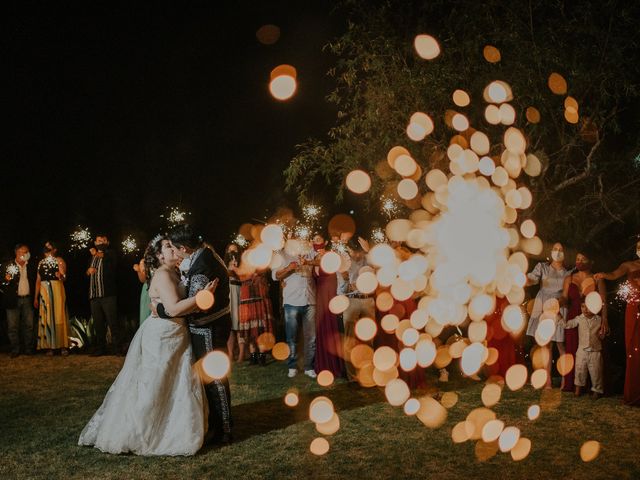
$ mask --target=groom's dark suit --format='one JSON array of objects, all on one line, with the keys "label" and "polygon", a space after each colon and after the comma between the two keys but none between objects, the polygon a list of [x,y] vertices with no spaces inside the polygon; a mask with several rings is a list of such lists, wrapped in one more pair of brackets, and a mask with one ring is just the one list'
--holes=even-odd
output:
[{"label": "groom's dark suit", "polygon": [[[214,294],[215,301],[211,310],[186,316],[191,336],[192,347],[196,360],[201,359],[214,348],[216,321],[229,313],[229,292],[227,271],[221,258],[209,247],[204,247],[197,250],[192,254],[190,268],[186,275],[188,297],[193,297],[211,281],[216,278],[220,279]],[[231,403],[228,379],[215,380],[205,386],[209,407],[209,431],[213,433],[213,439],[229,440],[231,435],[231,414],[230,407]],[[161,304],[157,308],[159,316],[168,318]]]}]

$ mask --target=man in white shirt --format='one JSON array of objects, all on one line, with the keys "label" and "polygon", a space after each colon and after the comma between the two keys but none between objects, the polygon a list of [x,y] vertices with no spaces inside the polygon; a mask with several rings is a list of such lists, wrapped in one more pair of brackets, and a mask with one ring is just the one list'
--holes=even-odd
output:
[{"label": "man in white shirt", "polygon": [[20,354],[21,346],[25,354],[34,354],[34,299],[37,293],[35,289],[36,269],[35,263],[30,261],[30,254],[28,246],[20,244],[15,247],[15,260],[6,265],[3,274],[4,305],[6,309],[7,321],[7,331],[11,346],[11,357],[15,358]]},{"label": "man in white shirt", "polygon": [[317,378],[314,367],[316,334],[315,315],[316,294],[314,280],[312,276],[312,261],[314,256],[313,252],[299,256],[292,256],[283,251],[281,255],[285,259],[281,268],[272,272],[272,279],[283,282],[283,304],[286,336],[286,340],[290,350],[288,361],[288,377],[293,378],[297,373],[297,353],[296,349],[298,322],[302,322],[304,338],[304,373],[311,378]]}]

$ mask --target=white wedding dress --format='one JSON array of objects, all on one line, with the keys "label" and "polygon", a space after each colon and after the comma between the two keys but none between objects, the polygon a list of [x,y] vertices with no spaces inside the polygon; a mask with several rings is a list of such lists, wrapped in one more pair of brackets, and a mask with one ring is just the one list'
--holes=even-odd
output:
[{"label": "white wedding dress", "polygon": [[199,378],[192,368],[193,358],[189,333],[182,319],[168,320],[150,316],[142,324],[131,342],[123,367],[105,397],[103,403],[82,431],[78,444],[96,447],[103,452],[116,454],[129,452],[139,455],[193,455],[201,448],[207,428],[207,405],[204,389]]}]

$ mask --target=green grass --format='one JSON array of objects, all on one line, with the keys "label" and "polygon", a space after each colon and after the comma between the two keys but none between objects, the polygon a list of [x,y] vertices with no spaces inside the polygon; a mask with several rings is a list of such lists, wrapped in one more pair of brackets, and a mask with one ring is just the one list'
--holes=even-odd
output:
[{"label": "green grass", "polygon": [[[499,453],[485,461],[477,460],[473,443],[452,444],[451,428],[465,417],[470,410],[481,405],[480,395],[482,384],[454,378],[442,389],[458,391],[460,401],[450,409],[446,425],[436,430],[427,429],[416,418],[404,416],[402,409],[388,406],[380,389],[351,388],[341,381],[329,388],[323,388],[301,374],[292,381],[286,377],[286,364],[274,362],[265,367],[243,365],[235,367],[231,378],[236,442],[223,448],[206,448],[195,457],[157,458],[104,454],[95,449],[76,446],[79,433],[99,405],[122,364],[123,358],[74,355],[67,358],[21,357],[11,360],[3,355],[0,360],[0,478],[66,478],[126,479],[187,478],[227,479],[232,478],[432,478],[436,479],[493,478],[640,478],[640,410],[623,406],[619,397],[593,400],[587,397],[576,399],[557,390],[542,392],[526,388],[518,392],[503,391],[502,401],[493,409],[507,425],[516,425],[532,442],[531,454],[521,462],[514,462],[508,454]],[[308,402],[320,393],[331,397],[340,416],[341,429],[329,439],[331,448],[328,454],[319,458],[309,453],[309,443],[318,435],[308,417]],[[600,456],[591,463],[583,463],[578,455],[581,444],[592,438],[602,443]],[[291,386],[300,391],[301,405],[292,409],[284,405],[282,398]],[[541,418],[532,422],[526,418],[527,407],[538,402],[542,408]],[[430,385],[439,385],[430,377]]]}]

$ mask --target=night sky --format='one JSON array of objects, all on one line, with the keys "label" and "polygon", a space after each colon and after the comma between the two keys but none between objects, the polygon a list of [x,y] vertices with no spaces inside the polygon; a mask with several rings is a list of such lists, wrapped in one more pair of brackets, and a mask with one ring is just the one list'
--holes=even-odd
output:
[{"label": "night sky", "polygon": [[[87,225],[92,232],[105,231],[116,245],[129,232],[145,242],[165,224],[160,217],[167,207],[179,205],[192,213],[191,219],[213,243],[225,243],[241,223],[260,217],[282,205],[296,206],[293,196],[284,193],[282,172],[295,152],[295,145],[310,136],[322,136],[334,122],[335,113],[325,99],[333,84],[326,74],[333,60],[321,47],[343,30],[345,21],[332,13],[332,2],[202,2],[194,7],[177,4],[170,8],[136,4],[123,8],[107,3],[86,2],[72,7],[44,4],[32,7],[16,1],[3,15],[4,76],[9,85],[3,101],[7,128],[4,149],[2,224],[0,231],[1,258],[10,255],[15,242],[26,242],[39,251],[46,237],[65,245],[75,224]],[[270,70],[282,63],[294,64],[298,72],[298,92],[292,100],[278,103],[267,90]],[[255,38],[258,27],[273,23],[281,28],[280,40],[272,46],[263,45]]]}]

